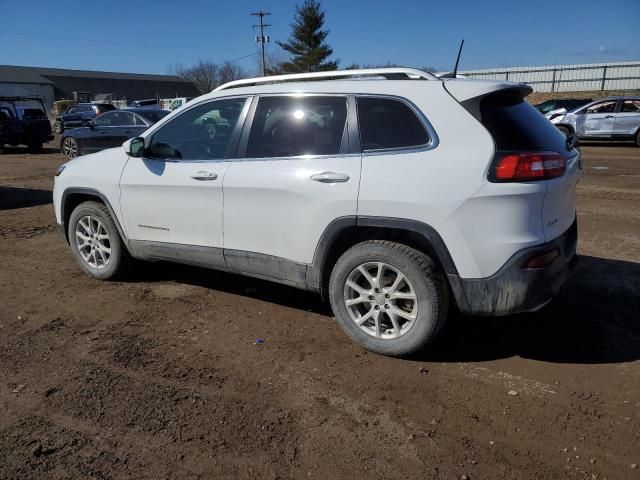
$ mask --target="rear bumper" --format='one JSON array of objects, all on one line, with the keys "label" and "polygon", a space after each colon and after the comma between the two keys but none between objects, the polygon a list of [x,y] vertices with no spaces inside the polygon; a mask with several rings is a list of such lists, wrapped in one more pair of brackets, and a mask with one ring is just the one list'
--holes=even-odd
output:
[{"label": "rear bumper", "polygon": [[[456,275],[449,275],[450,283],[459,308],[463,313],[477,315],[490,315],[495,316],[534,311],[542,307],[555,296],[567,279],[569,271],[577,261],[576,251],[577,239],[577,220],[574,221],[570,228],[557,238],[545,244],[523,250],[517,253],[496,273],[489,278],[472,279],[461,278]],[[524,261],[536,252],[546,252],[558,248],[559,255],[546,267],[537,269],[525,269],[521,268]]]}]

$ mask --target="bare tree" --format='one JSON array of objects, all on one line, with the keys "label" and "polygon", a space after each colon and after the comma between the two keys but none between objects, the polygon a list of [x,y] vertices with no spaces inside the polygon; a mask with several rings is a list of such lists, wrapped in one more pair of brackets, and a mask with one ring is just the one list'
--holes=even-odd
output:
[{"label": "bare tree", "polygon": [[219,84],[224,84],[236,80],[249,77],[247,73],[241,66],[236,63],[230,62],[226,62],[219,68],[219,79],[218,77]]},{"label": "bare tree", "polygon": [[210,61],[199,60],[196,64],[190,67],[185,67],[181,64],[170,65],[166,70],[170,73],[174,73],[192,82],[202,94],[209,93],[221,84],[238,79],[247,77],[247,74],[243,68],[236,63],[232,62],[226,62],[220,65]]},{"label": "bare tree", "polygon": [[199,60],[198,63],[190,67],[178,66],[177,74],[186,79],[191,81],[202,94],[211,92],[219,83],[219,69],[218,65],[210,61]]}]

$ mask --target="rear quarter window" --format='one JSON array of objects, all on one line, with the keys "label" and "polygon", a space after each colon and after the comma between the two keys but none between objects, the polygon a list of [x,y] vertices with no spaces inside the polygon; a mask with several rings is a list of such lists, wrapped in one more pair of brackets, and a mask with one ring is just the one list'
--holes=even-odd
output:
[{"label": "rear quarter window", "polygon": [[430,142],[430,137],[425,127],[412,108],[402,101],[388,98],[366,97],[359,97],[357,101],[358,113],[358,122],[363,151],[387,149],[408,148],[418,147],[426,145]]},{"label": "rear quarter window", "polygon": [[499,92],[486,97],[480,103],[481,122],[493,137],[497,151],[554,151],[560,153],[566,153],[566,137],[534,107],[524,100],[518,92]]}]

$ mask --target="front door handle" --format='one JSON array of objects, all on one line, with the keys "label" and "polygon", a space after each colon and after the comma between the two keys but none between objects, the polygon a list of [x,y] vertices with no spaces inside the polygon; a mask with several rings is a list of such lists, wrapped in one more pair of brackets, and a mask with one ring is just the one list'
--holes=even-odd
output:
[{"label": "front door handle", "polygon": [[342,173],[327,171],[319,173],[310,176],[312,180],[322,183],[342,183],[346,182],[350,179],[349,175]]},{"label": "front door handle", "polygon": [[608,115],[603,118],[614,118],[614,115]]},{"label": "front door handle", "polygon": [[219,177],[216,173],[205,171],[200,171],[195,174],[190,178],[200,181],[210,181],[215,180]]}]

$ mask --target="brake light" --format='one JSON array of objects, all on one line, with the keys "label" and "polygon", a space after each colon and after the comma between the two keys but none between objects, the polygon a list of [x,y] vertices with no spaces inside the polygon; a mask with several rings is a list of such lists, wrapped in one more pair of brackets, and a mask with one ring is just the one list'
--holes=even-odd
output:
[{"label": "brake light", "polygon": [[555,152],[527,152],[521,153],[507,154],[498,160],[490,175],[490,180],[497,182],[509,182],[541,180],[559,177],[565,174],[566,166],[566,158]]},{"label": "brake light", "polygon": [[96,115],[95,115],[96,117],[100,115],[101,115],[102,112],[98,109],[96,109]]}]

